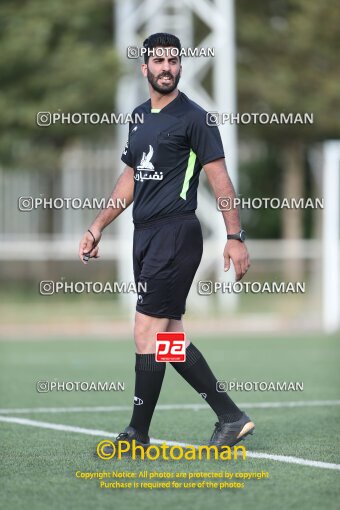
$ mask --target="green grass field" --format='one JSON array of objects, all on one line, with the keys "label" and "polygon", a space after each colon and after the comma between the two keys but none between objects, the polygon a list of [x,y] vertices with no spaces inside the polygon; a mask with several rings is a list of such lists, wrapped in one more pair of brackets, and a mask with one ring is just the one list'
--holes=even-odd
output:
[{"label": "green grass field", "polygon": [[[262,510],[339,508],[339,470],[262,458],[248,457],[246,461],[132,461],[128,459],[106,461],[95,458],[93,454],[97,443],[105,437],[64,430],[52,430],[36,426],[0,421],[2,459],[1,508],[18,509],[129,509],[138,506],[139,510],[154,508],[212,509],[222,508]],[[205,355],[216,375],[222,380],[253,381],[303,381],[304,392],[232,392],[231,396],[256,422],[256,433],[244,443],[248,451],[287,456],[319,462],[340,464],[339,430],[340,406],[335,404],[294,407],[248,407],[241,405],[269,402],[282,404],[293,401],[327,401],[339,399],[339,338],[318,336],[252,336],[247,337],[198,339],[194,342]],[[131,341],[83,341],[58,339],[46,341],[5,341],[0,344],[1,417],[35,421],[109,432],[120,432],[128,423],[131,412],[126,410],[92,412],[78,409],[71,412],[37,412],[34,408],[54,408],[126,406],[131,403],[134,391],[134,349]],[[206,472],[269,471],[268,480],[246,480],[244,489],[172,489],[168,490],[130,489],[100,489],[98,480],[81,480],[74,477],[76,471],[135,471]],[[211,435],[215,421],[214,413],[207,407],[199,410],[182,409],[156,410],[150,432],[152,437],[192,444],[204,443]],[[124,392],[58,392],[40,393],[36,392],[36,381],[125,381]],[[168,366],[159,404],[204,404],[203,400]],[[23,408],[30,409],[25,412],[17,412]]]}]

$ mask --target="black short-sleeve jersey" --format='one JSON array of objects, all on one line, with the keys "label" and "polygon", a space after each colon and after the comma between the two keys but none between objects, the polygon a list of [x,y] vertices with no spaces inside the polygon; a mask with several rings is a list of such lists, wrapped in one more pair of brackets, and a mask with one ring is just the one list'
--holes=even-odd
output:
[{"label": "black short-sleeve jersey", "polygon": [[178,96],[161,110],[151,110],[151,103],[150,99],[136,108],[132,116],[143,114],[143,123],[130,123],[129,130],[129,138],[121,158],[124,163],[134,169],[134,192],[133,221],[137,223],[196,210],[197,206],[197,190],[201,168],[206,164],[217,159],[224,157],[223,146],[218,128],[207,124],[206,119],[207,112],[191,100],[183,93],[179,92]]}]

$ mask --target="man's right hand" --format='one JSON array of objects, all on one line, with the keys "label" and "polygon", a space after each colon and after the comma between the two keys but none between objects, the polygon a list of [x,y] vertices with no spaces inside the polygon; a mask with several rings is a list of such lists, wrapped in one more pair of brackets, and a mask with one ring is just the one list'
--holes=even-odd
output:
[{"label": "man's right hand", "polygon": [[[98,244],[100,241],[102,234],[100,231],[92,227],[91,230],[93,237],[89,231],[84,234],[80,242],[79,247],[79,257],[83,264],[87,265],[88,261],[85,259],[84,261],[84,256],[87,255],[91,258],[99,258],[99,248]],[[94,242],[93,235],[96,238]]]}]

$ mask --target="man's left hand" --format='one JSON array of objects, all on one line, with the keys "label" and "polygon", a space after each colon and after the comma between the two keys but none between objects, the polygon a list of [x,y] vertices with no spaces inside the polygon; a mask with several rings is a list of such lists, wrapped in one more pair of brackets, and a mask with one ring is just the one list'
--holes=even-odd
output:
[{"label": "man's left hand", "polygon": [[225,246],[224,253],[224,270],[228,271],[230,267],[230,260],[232,260],[235,269],[236,277],[236,281],[241,280],[246,273],[250,266],[250,261],[248,251],[244,243],[240,241],[236,240],[228,240]]}]

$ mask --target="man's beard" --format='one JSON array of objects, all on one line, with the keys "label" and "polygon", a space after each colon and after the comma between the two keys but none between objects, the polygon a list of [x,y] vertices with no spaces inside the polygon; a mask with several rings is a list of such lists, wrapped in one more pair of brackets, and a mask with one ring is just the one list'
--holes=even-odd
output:
[{"label": "man's beard", "polygon": [[[165,95],[169,94],[175,90],[177,86],[180,79],[180,70],[176,76],[175,76],[170,73],[165,71],[156,76],[147,69],[147,78],[150,84],[155,91],[161,94]],[[164,77],[169,77],[170,79],[168,83],[159,84],[157,80]]]}]

